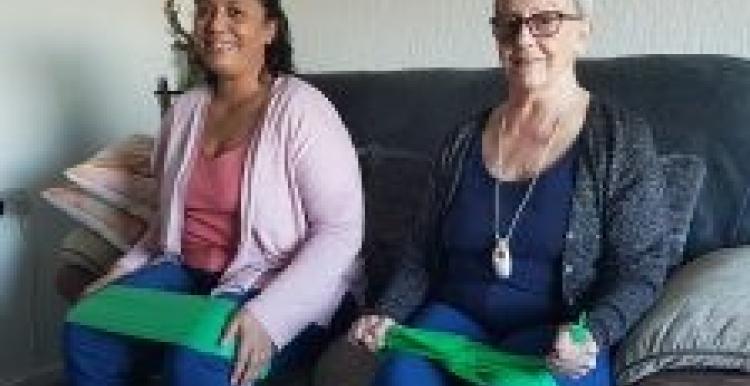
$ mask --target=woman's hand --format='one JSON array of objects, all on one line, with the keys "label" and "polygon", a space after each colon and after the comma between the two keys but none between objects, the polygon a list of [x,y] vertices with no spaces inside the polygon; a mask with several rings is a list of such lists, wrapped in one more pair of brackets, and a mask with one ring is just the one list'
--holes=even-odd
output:
[{"label": "woman's hand", "polygon": [[135,270],[126,268],[126,267],[116,264],[106,273],[102,276],[85,287],[83,291],[80,296],[81,298],[89,296],[95,293],[114,282],[123,277],[134,272]]},{"label": "woman's hand", "polygon": [[573,342],[570,325],[563,325],[558,330],[558,334],[556,340],[550,353],[547,357],[547,361],[550,368],[555,372],[575,378],[583,377],[596,367],[596,360],[598,348],[596,343],[589,333],[587,341],[580,343]]},{"label": "woman's hand", "polygon": [[382,348],[385,342],[385,337],[388,330],[396,324],[394,320],[388,317],[379,315],[366,315],[357,320],[353,325],[348,335],[350,342],[357,345],[362,345],[372,352],[376,352]]},{"label": "woman's hand", "polygon": [[273,341],[265,329],[249,310],[241,309],[235,315],[228,325],[222,339],[222,344],[226,344],[232,340],[239,339],[239,344],[236,353],[236,357],[234,369],[231,379],[232,385],[240,385],[244,384],[249,380],[258,378],[260,374],[268,365],[272,357],[274,349]]}]

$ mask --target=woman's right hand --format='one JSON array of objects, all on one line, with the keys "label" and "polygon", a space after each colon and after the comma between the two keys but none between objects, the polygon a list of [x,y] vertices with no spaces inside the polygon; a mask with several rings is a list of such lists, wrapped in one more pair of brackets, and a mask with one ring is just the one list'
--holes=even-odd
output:
[{"label": "woman's right hand", "polygon": [[107,286],[121,278],[133,272],[134,271],[118,264],[114,264],[109,271],[99,278],[85,287],[80,297],[82,298],[87,297],[102,289]]},{"label": "woman's right hand", "polygon": [[376,352],[380,350],[385,343],[385,337],[388,330],[396,324],[394,320],[389,317],[380,315],[367,315],[359,318],[353,325],[348,335],[349,341],[354,344],[366,347],[370,352]]}]

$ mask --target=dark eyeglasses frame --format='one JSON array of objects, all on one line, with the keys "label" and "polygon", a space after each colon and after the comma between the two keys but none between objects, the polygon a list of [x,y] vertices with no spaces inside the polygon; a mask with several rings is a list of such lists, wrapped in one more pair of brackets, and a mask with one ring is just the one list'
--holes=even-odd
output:
[{"label": "dark eyeglasses frame", "polygon": [[[524,25],[528,26],[532,36],[536,38],[547,38],[552,37],[558,34],[563,21],[580,21],[584,19],[581,15],[572,14],[568,14],[558,11],[541,11],[526,17],[519,15],[507,15],[507,20],[511,20],[511,23],[507,23],[509,28],[505,32],[501,32],[500,19],[497,15],[490,18],[489,21],[492,27],[493,33],[497,39],[504,42],[508,42],[517,37]],[[532,21],[541,16],[551,16],[555,24],[552,30],[545,32],[540,31],[533,26]]]}]

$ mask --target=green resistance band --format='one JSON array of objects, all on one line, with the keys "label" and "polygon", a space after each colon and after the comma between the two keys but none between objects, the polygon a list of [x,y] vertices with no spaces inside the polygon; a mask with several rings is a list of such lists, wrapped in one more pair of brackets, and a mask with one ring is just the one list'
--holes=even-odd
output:
[{"label": "green resistance band", "polygon": [[[222,332],[233,315],[237,304],[229,300],[206,296],[179,294],[150,289],[141,289],[115,285],[111,285],[77,303],[68,313],[66,321],[113,333],[158,342],[183,346],[202,353],[218,356],[230,361],[234,358],[236,342],[232,341],[225,345],[221,345]],[[261,379],[266,377],[267,370],[262,373]]]},{"label": "green resistance band", "polygon": [[[397,350],[423,356],[438,363],[448,371],[462,379],[476,385],[511,386],[553,386],[557,385],[543,358],[534,356],[514,354],[498,351],[489,346],[469,340],[456,334],[393,326],[386,335],[384,350]],[[590,335],[586,326],[586,316],[582,315],[578,322],[571,329],[572,338],[577,345],[587,341]]]}]

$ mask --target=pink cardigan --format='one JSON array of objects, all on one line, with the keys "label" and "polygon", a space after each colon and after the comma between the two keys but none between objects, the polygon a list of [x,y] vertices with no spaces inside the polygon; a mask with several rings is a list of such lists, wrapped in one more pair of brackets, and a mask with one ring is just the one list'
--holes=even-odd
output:
[{"label": "pink cardigan", "polygon": [[[248,153],[247,166],[243,173],[241,201],[241,235],[237,255],[223,275],[214,293],[244,291],[268,281],[261,293],[245,305],[266,329],[280,350],[310,323],[326,325],[359,269],[356,257],[363,238],[363,204],[361,180],[357,157],[347,130],[331,103],[317,90],[297,77],[285,76],[274,80],[269,107],[257,137]],[[198,88],[179,98],[164,120],[154,160],[155,172],[159,182],[159,211],[142,240],[118,262],[130,268],[142,267],[161,252],[180,253],[186,188],[198,136],[203,126],[203,114],[211,96],[208,88]]]}]

